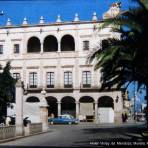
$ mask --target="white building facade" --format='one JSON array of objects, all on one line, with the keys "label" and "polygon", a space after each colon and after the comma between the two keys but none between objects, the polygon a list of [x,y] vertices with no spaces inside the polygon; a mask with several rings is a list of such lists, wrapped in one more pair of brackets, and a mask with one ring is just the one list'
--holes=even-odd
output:
[{"label": "white building facade", "polygon": [[[101,83],[101,74],[99,70],[94,71],[94,64],[89,64],[86,62],[88,56],[95,46],[99,44],[104,38],[115,37],[117,34],[111,33],[109,28],[98,30],[97,27],[104,21],[102,20],[98,21],[95,12],[93,15],[92,21],[80,21],[77,13],[73,22],[62,22],[59,15],[56,23],[45,24],[43,16],[40,19],[39,24],[35,25],[29,25],[26,18],[24,20],[22,26],[13,26],[9,19],[5,27],[0,27],[0,64],[4,67],[7,61],[11,61],[12,70],[11,71],[13,77],[16,78],[20,77],[24,84],[25,91],[23,98],[24,108],[23,106],[24,117],[28,116],[34,121],[32,122],[40,121],[39,112],[40,106],[44,103],[48,105],[49,116],[53,113],[55,117],[61,114],[68,113],[76,117],[83,117],[89,120],[95,121],[99,124],[100,120],[98,110],[101,107],[108,107],[113,109],[114,113],[114,122],[120,122],[123,109],[123,100],[121,91],[112,90],[104,92],[100,91]],[[45,92],[44,96],[41,92]]]}]

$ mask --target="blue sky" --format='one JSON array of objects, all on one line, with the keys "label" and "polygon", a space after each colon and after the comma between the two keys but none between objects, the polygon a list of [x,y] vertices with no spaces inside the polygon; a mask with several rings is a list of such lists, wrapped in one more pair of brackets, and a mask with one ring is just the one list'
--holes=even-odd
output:
[{"label": "blue sky", "polygon": [[[77,13],[79,14],[80,20],[91,20],[93,12],[97,12],[98,18],[101,19],[104,12],[108,10],[109,6],[114,2],[120,1],[118,0],[0,0],[0,11],[4,11],[4,15],[0,17],[0,25],[3,26],[5,25],[8,18],[10,18],[14,26],[15,25],[20,25],[22,22],[24,17],[27,17],[30,24],[38,24],[40,16],[44,16],[45,20],[46,23],[55,22],[56,20],[57,15],[60,14],[63,21],[72,21],[76,12]],[[120,0],[122,3],[122,9],[125,10],[129,8],[129,6],[133,5],[131,1],[132,0]],[[132,98],[134,94],[134,85],[132,84],[128,87],[130,99],[131,98]],[[140,96],[141,100],[144,101],[145,92],[143,92]]]},{"label": "blue sky", "polygon": [[[92,14],[95,10],[97,13],[99,18],[101,19],[104,12],[108,10],[109,6],[116,0],[0,0],[0,10],[4,10],[5,15],[0,17],[0,25],[5,25],[7,18],[11,19],[14,25],[18,25],[21,24],[24,17],[27,17],[29,22],[32,24],[37,24],[39,20],[40,16],[44,16],[47,23],[54,22],[55,22],[56,18],[57,15],[60,14],[63,21],[72,21],[74,17],[75,13],[78,13],[81,20],[91,20]],[[131,3],[131,0],[120,0],[122,3],[122,9],[127,9]]]}]

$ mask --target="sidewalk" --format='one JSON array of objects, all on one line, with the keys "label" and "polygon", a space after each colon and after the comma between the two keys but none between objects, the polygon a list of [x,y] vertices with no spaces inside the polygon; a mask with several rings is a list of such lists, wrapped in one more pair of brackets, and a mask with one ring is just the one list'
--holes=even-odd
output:
[{"label": "sidewalk", "polygon": [[130,122],[120,123],[100,123],[102,124],[98,123],[98,124],[90,122],[81,122],[77,125],[81,125],[82,126],[83,124],[84,127],[89,126],[94,126],[92,127],[96,126],[96,128],[109,128],[124,127],[130,127],[141,126],[145,127],[146,125],[146,123],[144,122],[128,121]]},{"label": "sidewalk", "polygon": [[0,140],[0,145],[2,143],[11,141],[19,139],[33,136],[46,133],[49,132],[49,128],[48,131],[41,132],[28,135],[24,136],[18,136],[11,138]]}]

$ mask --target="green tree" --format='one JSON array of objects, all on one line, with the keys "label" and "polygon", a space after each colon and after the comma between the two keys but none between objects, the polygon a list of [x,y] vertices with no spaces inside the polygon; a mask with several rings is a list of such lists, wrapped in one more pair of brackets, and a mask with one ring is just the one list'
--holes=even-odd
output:
[{"label": "green tree", "polygon": [[[137,4],[136,6],[131,8],[127,11],[125,11],[116,16],[117,17],[105,19],[103,24],[102,24],[100,28],[105,28],[109,26],[112,27],[112,31],[120,34],[120,39],[114,38],[109,38],[105,40],[102,41],[102,47],[98,48],[95,49],[93,53],[90,54],[88,59],[90,63],[91,62],[95,59],[96,62],[95,69],[101,68],[102,74],[102,89],[106,88],[110,89],[115,85],[116,85],[118,89],[124,86],[126,88],[131,82],[136,81],[138,82],[138,90],[143,84],[144,86],[145,84],[147,93],[146,100],[148,100],[148,44],[148,37],[147,39],[148,33],[148,1],[146,0],[132,0]],[[148,120],[148,114],[147,116],[147,122]]]},{"label": "green tree", "polygon": [[[15,84],[16,82],[11,75],[10,70],[11,69],[10,62],[7,62],[6,66],[3,68],[3,72],[0,73],[0,117],[5,116],[6,116],[7,111],[6,113],[7,106],[8,106],[10,102],[14,102],[15,94]],[[2,67],[0,67],[0,68],[2,71]]]}]

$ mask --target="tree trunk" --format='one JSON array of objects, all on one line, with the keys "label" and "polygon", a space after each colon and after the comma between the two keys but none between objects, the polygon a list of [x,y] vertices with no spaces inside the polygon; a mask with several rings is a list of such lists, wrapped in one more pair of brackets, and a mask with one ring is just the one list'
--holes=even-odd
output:
[{"label": "tree trunk", "polygon": [[146,123],[147,121],[146,125],[148,130],[148,85],[146,85],[146,95],[145,99],[147,104],[146,109]]}]

